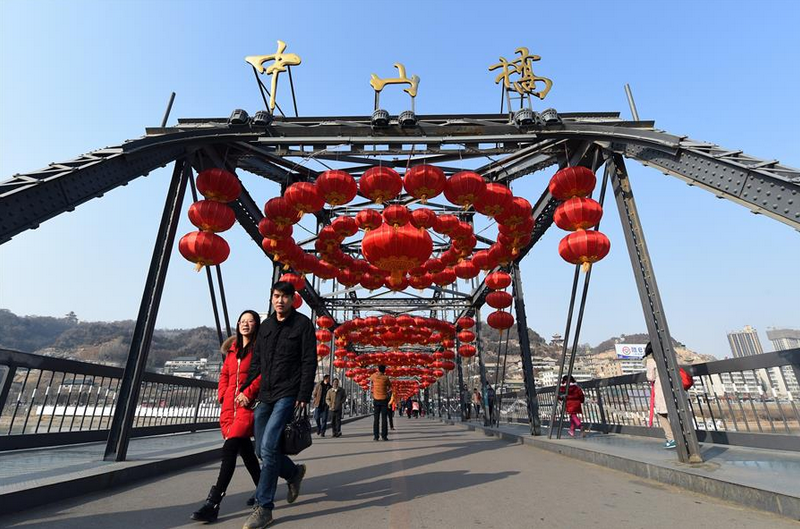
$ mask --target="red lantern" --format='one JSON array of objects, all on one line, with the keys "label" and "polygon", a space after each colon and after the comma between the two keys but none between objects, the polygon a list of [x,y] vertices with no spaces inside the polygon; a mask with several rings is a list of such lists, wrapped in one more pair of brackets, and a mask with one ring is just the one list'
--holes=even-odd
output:
[{"label": "red lantern", "polygon": [[348,288],[356,285],[360,280],[360,274],[356,274],[356,273],[349,269],[340,269],[337,274],[337,279],[340,284]]},{"label": "red lantern", "polygon": [[437,220],[436,214],[431,210],[427,208],[420,208],[412,211],[410,222],[414,227],[421,229],[429,229],[433,227]]},{"label": "red lantern", "polygon": [[317,350],[317,356],[321,358],[329,355],[331,351],[329,346],[328,346],[324,344],[318,344],[317,347],[316,352]]},{"label": "red lantern", "polygon": [[258,225],[259,232],[263,237],[273,239],[283,239],[292,236],[293,229],[291,224],[285,225],[280,225],[276,223],[271,219],[267,217],[263,217]]},{"label": "red lantern", "polygon": [[202,231],[217,232],[227,231],[235,223],[235,215],[232,209],[225,204],[219,202],[208,200],[200,200],[191,205],[188,211],[188,215],[191,222]]},{"label": "red lantern", "polygon": [[602,259],[609,253],[610,247],[610,241],[605,235],[598,231],[593,231],[579,230],[564,237],[561,241],[558,249],[559,253],[564,260],[573,264],[583,264],[586,270],[589,265]]},{"label": "red lantern", "polygon": [[387,167],[374,167],[367,170],[360,179],[359,186],[362,194],[374,202],[379,204],[393,199],[401,192],[403,185],[401,177],[394,169]]},{"label": "red lantern", "polygon": [[510,203],[506,207],[502,213],[495,216],[495,220],[499,223],[509,227],[513,227],[525,222],[532,217],[532,207],[529,201],[521,197],[514,197]]},{"label": "red lantern", "polygon": [[292,305],[294,309],[299,309],[303,304],[303,300],[299,293],[295,292],[293,303]]},{"label": "red lantern", "polygon": [[505,330],[511,328],[514,324],[514,317],[510,313],[501,311],[496,311],[487,316],[487,322],[489,326],[495,329],[500,330]]},{"label": "red lantern", "polygon": [[358,231],[358,224],[353,217],[343,216],[333,220],[330,226],[334,231],[338,235],[343,238],[355,235]]},{"label": "red lantern", "polygon": [[512,303],[513,299],[512,295],[504,291],[494,291],[487,294],[486,299],[486,303],[491,307],[497,309],[502,309],[510,307]]},{"label": "red lantern", "polygon": [[422,264],[430,257],[432,250],[432,241],[430,235],[425,231],[421,231],[407,225],[399,228],[393,228],[385,225],[366,233],[362,241],[362,251],[365,258],[373,265],[392,274],[397,280],[409,270]]},{"label": "red lantern", "polygon": [[369,209],[365,209],[356,214],[356,221],[360,229],[367,231],[376,229],[381,226],[383,222],[383,218],[381,214],[374,210]]},{"label": "red lantern", "polygon": [[554,198],[564,201],[574,197],[584,197],[590,195],[596,184],[596,178],[593,172],[589,168],[581,166],[563,168],[556,172],[550,181],[549,186],[550,193]]},{"label": "red lantern", "polygon": [[302,214],[307,213],[313,213],[321,210],[324,206],[324,199],[314,184],[309,182],[297,182],[290,185],[286,190],[284,194],[284,200],[295,209]]},{"label": "red lantern", "polygon": [[459,220],[456,216],[452,215],[442,215],[437,217],[437,219],[433,226],[434,230],[441,234],[447,235],[449,236],[453,230],[457,229],[459,225]]},{"label": "red lantern", "polygon": [[341,368],[345,367],[346,363],[345,361],[340,359],[337,359],[333,361],[333,364],[335,368]]},{"label": "red lantern", "polygon": [[482,196],[486,189],[486,183],[483,177],[471,171],[463,171],[453,175],[447,180],[444,191],[445,197],[452,203],[460,205],[466,208],[471,205]]},{"label": "red lantern", "polygon": [[490,259],[500,264],[506,265],[511,262],[514,258],[514,254],[513,249],[509,247],[499,243],[495,243],[490,247],[489,251]]},{"label": "red lantern", "polygon": [[472,259],[473,264],[479,268],[480,270],[487,271],[491,270],[497,267],[498,263],[491,258],[489,251],[485,250],[481,250],[476,252]]},{"label": "red lantern", "polygon": [[433,275],[433,282],[440,286],[445,286],[454,283],[456,280],[456,276],[455,271],[451,268],[446,268],[440,272]]},{"label": "red lantern", "polygon": [[600,222],[603,212],[602,207],[595,199],[575,197],[568,200],[559,205],[554,214],[554,220],[557,226],[562,229],[568,231],[573,231],[595,227]]},{"label": "red lantern", "polygon": [[463,357],[468,358],[473,356],[478,352],[474,346],[467,344],[464,345],[461,345],[458,349],[458,354]]},{"label": "red lantern", "polygon": [[228,258],[230,251],[228,244],[222,237],[210,232],[197,231],[189,233],[182,237],[179,243],[179,251],[184,258],[191,262],[196,263],[196,270],[198,271],[204,266],[218,265],[223,262]]},{"label": "red lantern", "polygon": [[478,275],[480,271],[476,265],[470,260],[465,260],[457,264],[454,268],[455,273],[458,278],[466,280],[474,278]]},{"label": "red lantern", "polygon": [[297,292],[305,288],[306,284],[305,278],[300,275],[289,273],[287,273],[280,276],[279,281],[285,281],[291,283],[294,287]]},{"label": "red lantern", "polygon": [[421,165],[413,167],[406,172],[404,179],[404,186],[406,191],[413,197],[421,200],[424,205],[428,199],[433,198],[441,194],[445,187],[446,179],[444,172],[438,167],[430,165]]},{"label": "red lantern", "polygon": [[407,207],[402,205],[390,205],[384,209],[383,214],[385,224],[394,227],[399,227],[408,224],[411,214]]},{"label": "red lantern", "polygon": [[354,178],[345,171],[337,170],[328,170],[319,175],[316,181],[316,185],[325,202],[333,206],[345,204],[353,200],[357,194],[357,185]]},{"label": "red lantern", "polygon": [[404,275],[400,276],[397,280],[390,275],[385,278],[384,286],[390,290],[395,291],[402,291],[409,287],[409,279]]},{"label": "red lantern", "polygon": [[507,272],[498,271],[487,275],[485,282],[487,287],[493,290],[498,290],[506,288],[511,285],[511,277]]},{"label": "red lantern", "polygon": [[332,279],[336,277],[338,270],[338,268],[331,264],[323,260],[319,260],[315,269],[313,272],[318,277],[325,280]]},{"label": "red lantern", "polygon": [[325,329],[321,329],[316,331],[316,337],[317,341],[325,343],[326,342],[330,342],[333,336],[330,330]]},{"label": "red lantern", "polygon": [[488,183],[486,187],[485,191],[473,204],[476,211],[489,217],[494,217],[499,214],[503,213],[506,208],[513,198],[513,194],[509,188],[501,184],[493,183]]},{"label": "red lantern", "polygon": [[378,274],[372,274],[368,272],[363,274],[361,278],[360,283],[363,287],[369,290],[374,290],[381,287],[384,282],[384,277]]},{"label": "red lantern", "polygon": [[469,329],[475,326],[475,319],[465,316],[458,319],[456,323],[459,328],[464,329]]},{"label": "red lantern", "polygon": [[321,316],[316,319],[317,326],[323,329],[330,329],[335,323],[333,319],[329,316]]},{"label": "red lantern", "polygon": [[446,266],[440,259],[436,258],[431,258],[425,262],[424,266],[428,273],[434,274],[438,273],[444,270]]},{"label": "red lantern", "polygon": [[222,169],[215,168],[201,171],[197,176],[196,183],[198,191],[205,197],[210,200],[226,203],[231,202],[237,199],[241,193],[241,185],[237,177],[232,173]]},{"label": "red lantern", "polygon": [[302,213],[298,211],[283,198],[279,197],[268,200],[264,207],[264,214],[278,225],[283,226],[294,224],[298,222],[302,216]]},{"label": "red lantern", "polygon": [[466,330],[462,331],[458,333],[458,338],[460,342],[473,342],[475,339],[475,335],[472,331]]}]

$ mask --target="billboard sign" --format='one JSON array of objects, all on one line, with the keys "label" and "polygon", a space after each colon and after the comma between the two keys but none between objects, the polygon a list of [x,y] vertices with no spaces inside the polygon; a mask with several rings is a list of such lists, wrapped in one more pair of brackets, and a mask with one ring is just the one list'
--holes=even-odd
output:
[{"label": "billboard sign", "polygon": [[626,359],[639,360],[643,359],[645,350],[646,344],[615,344],[617,359]]}]

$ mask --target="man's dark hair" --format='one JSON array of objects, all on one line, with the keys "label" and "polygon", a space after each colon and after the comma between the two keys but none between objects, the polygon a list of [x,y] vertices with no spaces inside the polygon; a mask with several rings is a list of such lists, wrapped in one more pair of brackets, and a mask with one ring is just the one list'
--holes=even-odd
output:
[{"label": "man's dark hair", "polygon": [[330,377],[330,375],[326,374],[323,377],[323,382],[325,379],[329,379]]},{"label": "man's dark hair", "polygon": [[380,365],[379,364],[378,369],[380,373],[385,373],[386,369],[386,366],[384,365]]},{"label": "man's dark hair", "polygon": [[272,292],[277,291],[289,296],[293,296],[295,294],[296,290],[293,284],[287,281],[277,281],[272,287]]}]

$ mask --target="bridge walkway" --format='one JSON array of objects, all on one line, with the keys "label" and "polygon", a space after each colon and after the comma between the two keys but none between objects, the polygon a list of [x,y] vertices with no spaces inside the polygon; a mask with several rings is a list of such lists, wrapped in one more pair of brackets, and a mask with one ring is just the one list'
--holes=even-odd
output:
[{"label": "bridge walkway", "polygon": [[[279,486],[275,512],[276,526],[343,528],[419,528],[480,527],[484,528],[533,527],[559,528],[564,527],[671,528],[689,523],[711,528],[798,527],[792,520],[571,458],[516,442],[460,427],[444,425],[437,420],[397,418],[389,442],[373,442],[370,419],[345,424],[343,438],[316,439],[313,446],[296,459],[306,463],[309,469],[299,500],[290,506],[285,503],[286,487]],[[44,497],[38,507],[0,518],[0,527],[49,527],[70,528],[145,527],[152,529],[200,526],[188,517],[197,508],[216,476],[219,464],[212,462],[165,474],[133,484],[65,500]],[[214,528],[240,528],[249,511],[244,503],[253,489],[245,470],[238,468]]]}]

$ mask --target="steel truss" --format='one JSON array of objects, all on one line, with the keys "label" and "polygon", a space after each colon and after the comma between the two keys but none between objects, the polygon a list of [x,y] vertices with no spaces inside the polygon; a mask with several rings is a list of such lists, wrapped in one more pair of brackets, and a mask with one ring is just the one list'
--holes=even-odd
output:
[{"label": "steel truss", "polygon": [[[281,185],[281,190],[295,181],[314,181],[319,173],[304,164],[312,159],[324,166],[332,164],[357,176],[377,163],[398,167],[424,163],[438,164],[448,175],[462,169],[463,160],[482,159],[490,161],[475,170],[488,180],[506,183],[554,165],[596,165],[598,157],[624,172],[623,158],[633,159],[800,230],[800,170],[781,165],[777,160],[762,160],[740,152],[656,130],[652,121],[623,121],[617,113],[561,113],[559,122],[519,128],[504,115],[420,115],[417,127],[373,129],[369,117],[322,117],[277,119],[270,126],[230,125],[227,119],[180,119],[175,127],[148,128],[144,137],[29,173],[16,175],[0,183],[0,243],[102,194],[177,160],[168,206],[179,188],[181,193],[191,170],[222,166],[233,172],[246,171]],[[425,310],[433,316],[454,321],[458,316],[476,315],[484,303],[487,290],[483,282],[469,294],[433,287],[433,297],[405,297],[391,293],[364,298],[354,288],[322,296],[311,282],[301,293],[315,315],[358,317],[363,310],[396,314]],[[106,457],[124,458],[127,446],[129,406],[146,359],[168,258],[164,257],[173,236],[175,209],[165,209],[145,292],[124,380],[131,386],[119,407]],[[529,415],[538,417],[518,264],[552,224],[557,201],[545,190],[532,208],[536,222],[531,243],[520,252],[512,267]],[[644,242],[631,195],[623,222],[643,305],[658,295],[649,260],[634,256]],[[674,358],[663,313],[644,311],[651,335],[658,337],[659,372],[666,380],[674,377]],[[258,224],[264,215],[256,202],[246,189],[232,206],[240,225],[260,247]],[[695,454],[696,441],[683,421],[684,405],[677,396],[669,411],[674,430],[685,432],[681,459]],[[356,204],[323,211],[317,215],[317,229],[330,223],[334,216],[352,213]],[[472,214],[447,205],[433,205],[470,221]],[[356,255],[359,245],[344,245],[343,250]],[[628,183],[619,172],[615,191]],[[461,358],[457,358],[459,383],[463,383]],[[532,433],[538,434],[539,424],[532,421]],[[478,241],[488,245],[494,241],[479,236]],[[313,245],[315,236],[300,244]],[[482,386],[486,383],[480,358]]]}]

